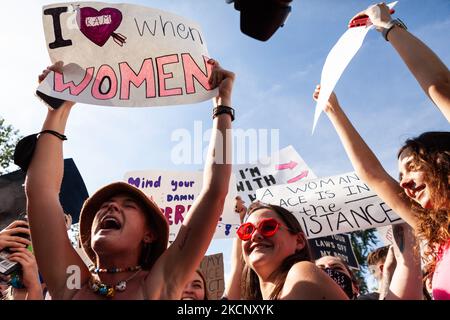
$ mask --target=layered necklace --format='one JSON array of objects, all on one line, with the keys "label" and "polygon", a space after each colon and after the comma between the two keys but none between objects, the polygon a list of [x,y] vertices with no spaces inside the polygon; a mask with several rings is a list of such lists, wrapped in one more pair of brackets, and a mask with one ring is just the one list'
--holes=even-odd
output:
[{"label": "layered necklace", "polygon": [[134,278],[143,268],[139,265],[138,266],[123,268],[117,268],[105,269],[93,267],[90,268],[90,271],[95,274],[104,273],[114,273],[129,272],[136,271],[130,277],[124,280],[119,281],[116,285],[112,286],[103,283],[98,279],[93,276],[92,275],[89,281],[89,285],[90,289],[94,291],[95,293],[108,298],[113,298],[117,291],[122,292],[126,290],[127,282]]}]

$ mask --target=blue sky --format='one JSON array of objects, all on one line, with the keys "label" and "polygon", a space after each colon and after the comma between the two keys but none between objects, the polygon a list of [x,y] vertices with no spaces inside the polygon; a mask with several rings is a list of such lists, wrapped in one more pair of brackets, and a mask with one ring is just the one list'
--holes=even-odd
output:
[{"label": "blue sky", "polygon": [[[345,31],[348,20],[357,12],[369,6],[373,1],[359,0],[293,0],[292,12],[286,24],[268,42],[260,42],[241,33],[239,27],[239,12],[223,0],[189,0],[131,2],[172,12],[199,22],[207,42],[210,55],[220,61],[222,66],[235,72],[237,76],[234,89],[233,106],[236,110],[235,128],[251,129],[280,129],[280,148],[292,144],[317,176],[329,176],[353,170],[334,130],[325,115],[320,117],[315,133],[311,137],[311,131],[315,105],[311,97],[314,87],[319,81],[323,64],[329,51]],[[78,105],[73,109],[66,133],[69,139],[65,144],[65,156],[74,158],[90,193],[106,183],[121,179],[126,171],[151,169],[172,170],[199,170],[202,165],[176,165],[171,162],[170,153],[176,143],[170,140],[173,131],[182,128],[193,131],[195,120],[202,121],[204,130],[211,126],[211,102],[204,102],[197,105],[131,109]],[[342,106],[365,140],[378,156],[385,167],[393,176],[397,176],[396,152],[406,138],[431,130],[449,130],[449,124],[424,94],[395,51],[376,31],[371,30],[362,47],[337,84],[336,91]],[[0,35],[2,40],[0,89],[1,115],[24,135],[39,131],[47,110],[34,96],[37,76],[49,63],[41,20],[41,7],[49,1],[33,1],[25,2],[8,1],[2,4],[4,15],[0,21]],[[448,66],[450,61],[450,2],[446,0],[402,0],[397,4],[395,17],[400,17],[407,25],[410,31],[430,46]],[[229,241],[213,241],[209,253],[224,251],[227,268],[230,248]]]}]

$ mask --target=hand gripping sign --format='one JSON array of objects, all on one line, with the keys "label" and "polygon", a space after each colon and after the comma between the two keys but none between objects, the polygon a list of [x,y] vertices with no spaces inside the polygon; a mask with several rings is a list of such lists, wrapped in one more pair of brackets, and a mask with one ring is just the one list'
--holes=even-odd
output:
[{"label": "hand gripping sign", "polygon": [[[314,118],[312,133],[314,133],[315,128],[320,115],[324,108],[339,79],[350,62],[362,46],[364,40],[368,32],[373,29],[373,25],[366,25],[368,19],[359,19],[348,26],[350,28],[343,34],[331,50],[326,59],[322,70],[320,84],[321,82],[321,90],[317,101]],[[398,1],[387,4],[391,10],[396,5]]]},{"label": "hand gripping sign", "polygon": [[198,24],[185,18],[163,11],[140,6],[125,4],[109,4],[97,2],[82,2],[78,3],[52,4],[43,8],[43,21],[47,48],[52,62],[64,61],[63,74],[50,73],[37,89],[37,94],[50,104],[50,97],[96,105],[130,107],[142,107],[197,103],[214,97],[218,91],[212,90],[207,81],[212,69],[207,62],[209,58],[204,36]]}]

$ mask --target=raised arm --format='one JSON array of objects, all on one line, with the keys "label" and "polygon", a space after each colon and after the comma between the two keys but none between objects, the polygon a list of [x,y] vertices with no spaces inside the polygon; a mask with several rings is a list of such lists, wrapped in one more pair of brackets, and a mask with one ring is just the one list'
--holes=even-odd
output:
[{"label": "raised arm", "polygon": [[[241,300],[241,281],[242,273],[244,266],[245,262],[242,255],[242,247],[241,240],[236,236],[233,241],[232,251],[231,258],[231,273],[229,278],[225,286],[223,297],[224,297],[230,300]],[[240,223],[244,223],[243,222],[247,209],[241,202],[243,202],[240,197],[236,197],[236,213],[238,213],[240,218]]]},{"label": "raised arm", "polygon": [[388,291],[384,297],[380,294],[380,299],[392,300],[396,300],[400,299],[405,300],[422,300],[422,279],[421,264],[417,241],[412,228],[405,224],[397,224],[393,226],[394,242],[392,246],[395,257],[397,263],[390,282]]},{"label": "raised arm", "polygon": [[392,45],[398,53],[425,92],[441,111],[450,123],[450,72],[446,66],[433,51],[420,40],[403,28],[391,24],[392,18],[386,5],[384,3],[371,6],[366,10],[356,15],[356,17],[362,14],[366,14],[379,31],[392,28],[387,34],[387,39]]},{"label": "raised arm", "polygon": [[[404,192],[398,182],[389,175],[384,169],[375,155],[358,133],[341,108],[337,99],[336,95],[332,93],[326,106],[325,110],[337,133],[355,170],[361,179],[365,181],[369,186],[383,201],[409,224],[416,229],[417,223],[417,219],[412,209],[410,200],[400,195]],[[320,86],[317,86],[313,96],[316,101],[320,92]]]},{"label": "raised arm", "polygon": [[379,284],[379,300],[385,300],[386,297],[389,293],[389,287],[391,283],[393,275],[395,271],[397,263],[395,256],[394,249],[392,245],[389,248],[385,261],[383,265],[381,282]]},{"label": "raised arm", "polygon": [[[89,278],[89,271],[71,245],[66,228],[63,209],[59,200],[59,194],[63,176],[63,167],[62,140],[53,134],[41,134],[38,139],[34,155],[27,172],[26,184],[27,208],[32,240],[37,262],[49,289],[51,296],[55,299],[67,298],[70,293],[66,285],[66,280],[69,275],[67,271],[69,266],[79,266],[81,271],[81,284]],[[64,135],[67,120],[71,109],[74,103],[67,101],[57,110],[48,111],[42,130],[52,130]],[[47,69],[39,78],[43,80],[50,70],[61,72],[62,64],[57,64]]]},{"label": "raised arm", "polygon": [[[210,142],[204,171],[202,191],[190,209],[174,242],[158,262],[156,268],[162,268],[166,282],[165,286],[172,291],[170,295],[175,295],[176,299],[180,297],[185,284],[190,276],[199,265],[209,245],[224,207],[224,202],[228,192],[231,169],[231,115],[223,113],[214,118]],[[219,94],[214,100],[214,107],[220,105],[231,106],[231,95],[234,78],[234,73],[222,69],[216,61],[209,60],[213,67],[210,82],[212,87],[219,86]]]}]

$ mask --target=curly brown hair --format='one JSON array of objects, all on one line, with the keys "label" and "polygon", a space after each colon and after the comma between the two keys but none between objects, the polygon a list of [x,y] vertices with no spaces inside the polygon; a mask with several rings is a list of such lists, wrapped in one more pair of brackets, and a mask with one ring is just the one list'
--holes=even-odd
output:
[{"label": "curly brown hair", "polygon": [[427,241],[427,245],[425,249],[426,261],[431,274],[434,272],[437,260],[437,249],[445,245],[446,242],[450,240],[450,234],[449,230],[450,222],[450,207],[449,203],[450,195],[449,185],[450,163],[450,132],[425,132],[415,138],[408,139],[398,152],[398,159],[405,150],[410,151],[413,158],[412,164],[416,170],[421,170],[425,175],[425,179],[429,187],[432,209],[425,209],[413,202],[413,209],[416,214],[418,221],[418,228],[417,232],[419,236]]}]

